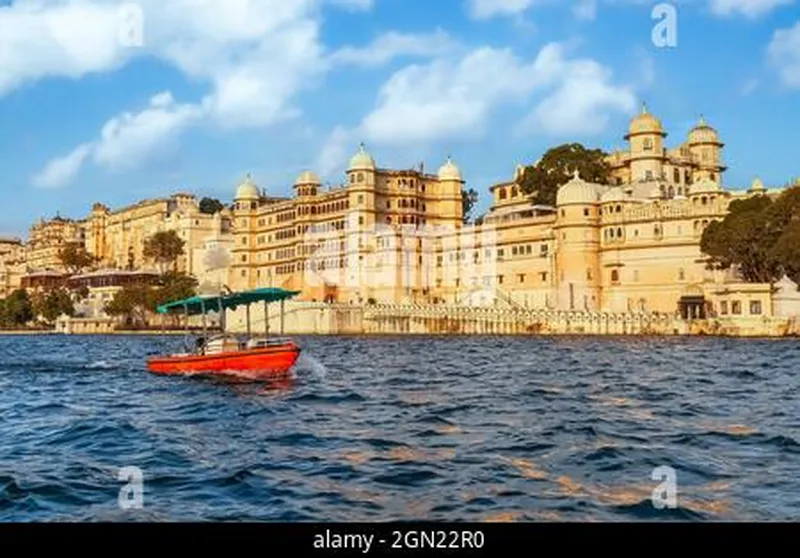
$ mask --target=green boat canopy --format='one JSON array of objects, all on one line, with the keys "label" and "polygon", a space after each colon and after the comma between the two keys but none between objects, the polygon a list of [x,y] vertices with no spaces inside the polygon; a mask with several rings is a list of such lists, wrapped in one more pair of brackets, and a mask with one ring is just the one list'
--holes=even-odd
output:
[{"label": "green boat canopy", "polygon": [[178,311],[192,315],[214,312],[218,312],[222,309],[235,309],[239,306],[263,302],[269,303],[284,300],[298,295],[301,291],[294,291],[277,288],[262,288],[253,290],[217,295],[200,295],[164,304],[157,307],[157,312],[163,314],[173,311]]}]

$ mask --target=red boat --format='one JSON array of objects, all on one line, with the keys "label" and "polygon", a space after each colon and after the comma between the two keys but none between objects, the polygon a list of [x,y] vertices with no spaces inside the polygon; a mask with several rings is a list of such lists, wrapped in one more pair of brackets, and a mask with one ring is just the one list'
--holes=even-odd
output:
[{"label": "red boat", "polygon": [[[301,349],[292,339],[270,337],[269,322],[265,319],[264,334],[260,336],[252,336],[250,318],[250,304],[263,303],[266,317],[269,303],[281,301],[281,334],[283,330],[283,301],[300,293],[276,288],[264,288],[244,292],[205,296],[197,296],[159,306],[157,311],[164,315],[180,309],[187,318],[186,325],[188,331],[188,315],[202,315],[203,335],[196,340],[194,349],[175,354],[151,357],[147,362],[147,369],[156,374],[179,375],[210,374],[257,380],[271,378],[288,373],[299,357]],[[225,315],[227,310],[236,308],[242,305],[246,306],[246,336],[237,336],[225,332]],[[206,336],[206,314],[211,312],[219,313],[222,333],[211,337]]]}]

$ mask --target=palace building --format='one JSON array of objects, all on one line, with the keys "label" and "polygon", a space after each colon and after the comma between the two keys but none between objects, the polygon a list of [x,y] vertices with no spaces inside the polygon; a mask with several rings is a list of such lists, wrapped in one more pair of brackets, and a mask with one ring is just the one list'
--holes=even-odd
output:
[{"label": "palace building", "polygon": [[325,190],[312,172],[303,172],[295,182],[293,198],[266,197],[249,177],[237,188],[233,213],[235,226],[229,281],[234,290],[272,285],[301,290],[305,300],[390,303],[510,304],[519,307],[582,311],[631,312],[678,312],[687,317],[704,317],[710,313],[738,312],[770,313],[770,287],[740,284],[732,274],[709,271],[699,246],[702,232],[711,221],[723,218],[732,199],[769,192],[758,179],[747,192],[723,189],[725,167],[718,133],[702,119],[681,145],[671,151],[663,143],[667,135],[658,119],[645,110],[633,118],[625,136],[629,148],[611,153],[612,184],[592,184],[576,174],[558,190],[555,206],[535,206],[516,184],[522,168],[517,167],[513,180],[490,187],[493,203],[479,225],[463,225],[461,192],[464,182],[456,165],[449,158],[436,174],[425,174],[422,169],[394,170],[379,168],[362,144],[349,163],[344,184]]},{"label": "palace building", "polygon": [[88,217],[80,220],[66,219],[59,216],[49,220],[42,220],[31,227],[26,248],[26,270],[30,276],[38,276],[44,273],[61,273],[65,271],[59,259],[59,251],[68,243],[78,243],[97,259],[97,268],[124,270],[145,270],[152,267],[152,262],[148,262],[143,253],[146,239],[158,231],[175,230],[184,242],[184,254],[176,261],[177,270],[191,273],[201,281],[209,274],[219,273],[210,264],[206,256],[210,249],[220,243],[226,246],[231,234],[230,212],[227,208],[213,215],[201,212],[197,198],[193,194],[178,193],[166,198],[146,200],[114,210],[95,202]]}]

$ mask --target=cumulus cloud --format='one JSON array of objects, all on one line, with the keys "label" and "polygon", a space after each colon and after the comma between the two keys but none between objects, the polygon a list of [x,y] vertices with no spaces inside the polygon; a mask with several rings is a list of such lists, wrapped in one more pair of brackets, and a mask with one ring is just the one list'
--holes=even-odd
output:
[{"label": "cumulus cloud", "polygon": [[509,16],[519,14],[530,8],[537,0],[467,0],[467,11],[471,18],[479,20],[486,19],[498,16]]},{"label": "cumulus cloud", "polygon": [[402,148],[453,140],[477,139],[484,135],[496,111],[505,106],[522,107],[524,116],[514,130],[520,134],[587,135],[599,133],[606,127],[612,114],[634,112],[636,105],[635,87],[615,83],[611,71],[594,60],[570,58],[563,44],[551,43],[542,48],[535,58],[527,61],[515,55],[510,49],[478,48],[459,57],[445,56],[424,64],[409,65],[393,74],[380,89],[374,109],[362,118],[359,124],[349,129],[337,128],[327,139],[318,158],[318,167],[323,174],[338,170],[359,141]]},{"label": "cumulus cloud", "polygon": [[206,109],[202,106],[187,104],[177,104],[169,92],[163,92],[152,97],[147,107],[137,113],[125,112],[109,120],[103,127],[97,139],[80,145],[67,154],[53,159],[31,181],[36,187],[53,188],[63,186],[69,183],[78,175],[85,163],[91,162],[112,170],[121,170],[133,168],[153,155],[167,148],[189,124],[203,116]]},{"label": "cumulus cloud", "polygon": [[777,71],[783,83],[788,86],[794,88],[800,88],[800,21],[791,28],[778,30],[774,34],[768,48],[768,56],[771,64]]},{"label": "cumulus cloud", "polygon": [[[549,133],[594,133],[607,112],[629,110],[635,103],[630,88],[612,84],[612,73],[593,60],[568,59],[563,45],[553,43],[545,46],[532,61],[524,61],[507,49],[479,48],[458,60],[440,59],[425,65],[408,66],[394,74],[380,90],[377,107],[361,122],[360,131],[368,141],[386,144],[402,144],[482,135],[494,110],[502,104],[522,102],[532,107],[532,115],[542,115],[542,111],[557,108],[546,120],[538,119]],[[581,124],[580,114],[593,117]]]},{"label": "cumulus cloud", "polygon": [[417,56],[428,57],[441,55],[453,50],[457,47],[457,42],[439,28],[436,32],[417,34],[389,32],[380,36],[364,47],[344,47],[334,52],[328,59],[331,64],[349,64],[365,66],[378,66],[400,56]]}]

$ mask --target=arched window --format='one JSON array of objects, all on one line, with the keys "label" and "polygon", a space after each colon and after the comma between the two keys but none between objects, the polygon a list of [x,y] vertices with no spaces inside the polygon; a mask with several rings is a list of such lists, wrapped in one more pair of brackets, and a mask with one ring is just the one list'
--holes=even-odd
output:
[{"label": "arched window", "polygon": [[617,205],[615,209],[616,212],[618,213],[622,211],[622,207],[619,205]]},{"label": "arched window", "polygon": [[617,228],[617,233],[616,233],[618,238],[622,238],[623,234],[622,230],[621,228]]},{"label": "arched window", "polygon": [[357,181],[360,183],[365,181],[365,177],[364,173],[358,173]]},{"label": "arched window", "polygon": [[708,201],[708,198],[706,196],[702,196],[701,199],[701,204],[703,205],[707,205]]},{"label": "arched window", "polygon": [[499,197],[501,200],[505,200],[507,197],[506,189],[505,188],[501,188],[499,191]]}]

